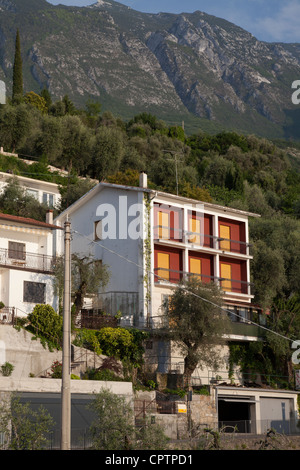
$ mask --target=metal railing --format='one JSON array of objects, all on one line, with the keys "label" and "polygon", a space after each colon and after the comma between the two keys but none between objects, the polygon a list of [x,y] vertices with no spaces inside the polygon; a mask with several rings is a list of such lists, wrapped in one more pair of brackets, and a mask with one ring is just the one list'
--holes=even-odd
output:
[{"label": "metal railing", "polygon": [[12,268],[19,269],[25,269],[43,272],[53,272],[54,260],[52,256],[27,252],[23,252],[22,254],[14,255],[11,250],[2,248],[0,248],[0,265]]},{"label": "metal railing", "polygon": [[158,225],[153,228],[153,238],[157,241],[173,241],[183,243],[189,243],[199,247],[210,248],[217,250],[245,255],[249,255],[251,245],[245,241],[230,239],[228,239],[199,232],[187,231],[170,226],[164,226]]},{"label": "metal railing", "polygon": [[271,429],[280,434],[287,435],[300,435],[300,423],[297,417],[296,418],[292,418],[288,419],[282,419],[244,420],[220,420],[218,424],[219,424],[219,430],[224,430],[225,433],[252,434],[259,434],[257,435],[265,434]]},{"label": "metal railing", "polygon": [[166,268],[156,267],[154,270],[154,282],[157,283],[163,282],[178,283],[186,277],[194,276],[198,278],[203,282],[216,282],[220,284],[221,288],[225,291],[235,293],[248,294],[248,288],[252,285],[249,282],[241,280],[232,279],[201,274],[197,274],[178,270],[174,270]]},{"label": "metal railing", "polygon": [[13,307],[3,307],[0,311],[0,324],[6,324],[13,325],[15,324],[17,315],[16,314],[16,309]]}]

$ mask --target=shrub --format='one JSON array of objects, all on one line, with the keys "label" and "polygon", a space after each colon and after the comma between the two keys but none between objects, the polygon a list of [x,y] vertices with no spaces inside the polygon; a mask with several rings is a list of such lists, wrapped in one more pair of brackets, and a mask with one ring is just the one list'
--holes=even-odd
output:
[{"label": "shrub", "polygon": [[108,381],[121,381],[121,379],[117,376],[111,370],[107,369],[90,369],[86,374],[87,379],[89,380]]},{"label": "shrub", "polygon": [[56,361],[52,364],[51,368],[52,374],[51,372],[51,377],[54,378],[62,378],[62,363],[58,362],[60,361]]},{"label": "shrub", "polygon": [[11,375],[13,371],[14,367],[13,365],[8,362],[5,362],[1,367],[1,369],[2,375],[7,377]]},{"label": "shrub", "polygon": [[59,348],[62,337],[63,325],[63,321],[62,316],[56,313],[54,309],[49,305],[37,304],[34,309],[32,313],[28,315],[28,319],[30,323],[28,329],[34,332],[41,340],[42,344],[46,341],[50,350],[54,346]]}]

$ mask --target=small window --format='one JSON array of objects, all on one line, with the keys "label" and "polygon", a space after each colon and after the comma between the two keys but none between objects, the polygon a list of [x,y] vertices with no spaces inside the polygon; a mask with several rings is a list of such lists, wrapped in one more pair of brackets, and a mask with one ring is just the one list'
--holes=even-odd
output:
[{"label": "small window", "polygon": [[33,197],[38,200],[39,198],[39,194],[37,190],[30,189],[26,189],[26,194]]},{"label": "small window", "polygon": [[102,220],[99,220],[94,222],[94,239],[95,241],[100,240],[102,240]]},{"label": "small window", "polygon": [[8,257],[12,259],[21,260],[25,260],[26,258],[25,244],[23,243],[21,243],[9,241],[8,250]]},{"label": "small window", "polygon": [[44,191],[43,196],[43,203],[49,207],[54,207],[54,196],[53,194],[45,193]]},{"label": "small window", "polygon": [[27,281],[24,281],[23,301],[32,303],[41,304],[45,303],[45,292],[46,284],[44,283],[39,283]]}]

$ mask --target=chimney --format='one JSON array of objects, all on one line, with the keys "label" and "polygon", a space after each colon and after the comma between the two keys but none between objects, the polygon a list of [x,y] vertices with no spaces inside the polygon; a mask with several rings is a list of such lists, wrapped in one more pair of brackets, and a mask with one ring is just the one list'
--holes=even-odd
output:
[{"label": "chimney", "polygon": [[47,210],[46,215],[46,223],[51,224],[53,224],[53,210]]},{"label": "chimney", "polygon": [[147,188],[147,174],[143,172],[141,172],[139,178],[139,186],[143,188]]}]

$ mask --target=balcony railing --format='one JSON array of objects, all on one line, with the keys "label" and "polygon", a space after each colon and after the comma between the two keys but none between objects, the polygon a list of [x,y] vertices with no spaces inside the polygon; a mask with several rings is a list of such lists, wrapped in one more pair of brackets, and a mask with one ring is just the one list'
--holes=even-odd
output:
[{"label": "balcony railing", "polygon": [[227,251],[231,253],[235,253],[245,255],[250,255],[250,245],[246,242],[237,240],[221,238],[213,235],[187,231],[177,228],[158,225],[154,227],[154,240],[167,241],[175,241],[183,243],[189,243],[200,247],[216,249],[216,250]]},{"label": "balcony railing", "polygon": [[157,283],[178,283],[184,279],[190,276],[194,276],[200,279],[202,283],[217,282],[225,292],[229,292],[243,294],[248,294],[248,288],[250,287],[251,283],[245,281],[232,279],[227,279],[219,277],[201,274],[190,273],[188,272],[175,270],[164,268],[156,267],[158,268],[154,268],[154,282]]},{"label": "balcony railing", "polygon": [[50,256],[39,254],[26,252],[24,251],[22,255],[14,257],[12,250],[0,248],[0,265],[12,268],[19,269],[24,269],[41,272],[53,272],[53,264],[54,258]]}]

